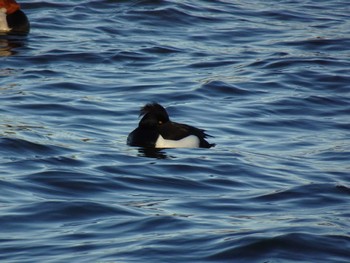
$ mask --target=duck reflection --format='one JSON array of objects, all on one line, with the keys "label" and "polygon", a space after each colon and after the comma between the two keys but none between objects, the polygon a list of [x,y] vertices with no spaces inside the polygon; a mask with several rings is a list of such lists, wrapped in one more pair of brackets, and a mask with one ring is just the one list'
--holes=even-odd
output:
[{"label": "duck reflection", "polygon": [[4,38],[4,37],[0,35],[0,57],[2,57],[14,55],[18,53],[19,52],[15,50],[17,49],[24,46],[25,42],[25,39],[17,38],[16,39],[12,38]]},{"label": "duck reflection", "polygon": [[170,158],[164,151],[164,149],[154,148],[139,148],[138,151],[139,152],[138,156],[143,157],[153,158],[158,159],[170,159]]}]

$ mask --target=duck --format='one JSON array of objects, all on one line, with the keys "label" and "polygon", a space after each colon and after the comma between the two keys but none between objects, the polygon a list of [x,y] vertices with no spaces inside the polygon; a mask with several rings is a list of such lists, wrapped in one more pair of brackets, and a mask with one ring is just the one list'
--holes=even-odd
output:
[{"label": "duck", "polygon": [[25,34],[29,33],[30,28],[30,24],[28,19],[24,12],[20,9],[20,5],[14,0],[0,0],[0,32],[4,33],[13,34]]},{"label": "duck", "polygon": [[139,117],[143,117],[139,122],[138,127],[129,134],[127,138],[127,144],[131,146],[135,146],[147,148],[210,148],[216,145],[208,142],[205,138],[213,136],[206,134],[205,130],[194,127],[190,125],[175,122],[171,121],[165,108],[156,102],[152,102],[145,105],[141,108]]}]

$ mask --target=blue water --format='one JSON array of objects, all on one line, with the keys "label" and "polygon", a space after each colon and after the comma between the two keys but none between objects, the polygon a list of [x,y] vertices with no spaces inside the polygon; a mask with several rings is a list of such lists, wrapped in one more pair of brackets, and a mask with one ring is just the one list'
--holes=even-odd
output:
[{"label": "blue water", "polygon": [[[132,1],[60,0],[20,2],[32,25],[29,36],[0,36],[0,262],[7,262],[263,262],[350,262],[350,6],[347,0],[268,1],[258,0],[250,1],[226,0],[216,1],[136,0]],[[172,120],[205,129],[214,137],[208,139],[217,146],[210,149],[172,149],[149,151],[125,145],[127,136],[138,124],[138,109],[149,101],[157,101],[167,108]]]}]

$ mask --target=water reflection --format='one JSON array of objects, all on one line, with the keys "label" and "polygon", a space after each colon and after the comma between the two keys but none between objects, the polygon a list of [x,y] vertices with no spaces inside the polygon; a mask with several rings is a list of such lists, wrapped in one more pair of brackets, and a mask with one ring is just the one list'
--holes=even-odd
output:
[{"label": "water reflection", "polygon": [[139,152],[138,156],[143,157],[153,158],[160,159],[167,159],[171,158],[164,152],[164,149],[150,148],[139,148],[138,151]]},{"label": "water reflection", "polygon": [[26,38],[24,38],[18,37],[14,38],[10,36],[0,35],[0,56],[4,57],[6,56],[10,56],[18,54],[18,50],[17,49],[22,47],[25,46],[25,42]]}]

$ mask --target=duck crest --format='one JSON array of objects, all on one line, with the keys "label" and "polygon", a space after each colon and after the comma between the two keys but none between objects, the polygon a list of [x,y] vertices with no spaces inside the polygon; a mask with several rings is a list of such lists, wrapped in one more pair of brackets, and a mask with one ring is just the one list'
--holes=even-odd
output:
[{"label": "duck crest", "polygon": [[168,116],[168,115],[165,109],[159,104],[155,102],[151,102],[153,103],[149,103],[142,107],[140,111],[140,116],[143,116],[147,114],[163,113],[164,115]]},{"label": "duck crest", "polygon": [[154,126],[154,127],[167,122],[169,121],[169,117],[165,109],[159,104],[154,102],[152,103],[146,104],[145,106],[141,108],[140,112],[140,116],[143,116],[140,122],[141,127],[142,126]]}]

